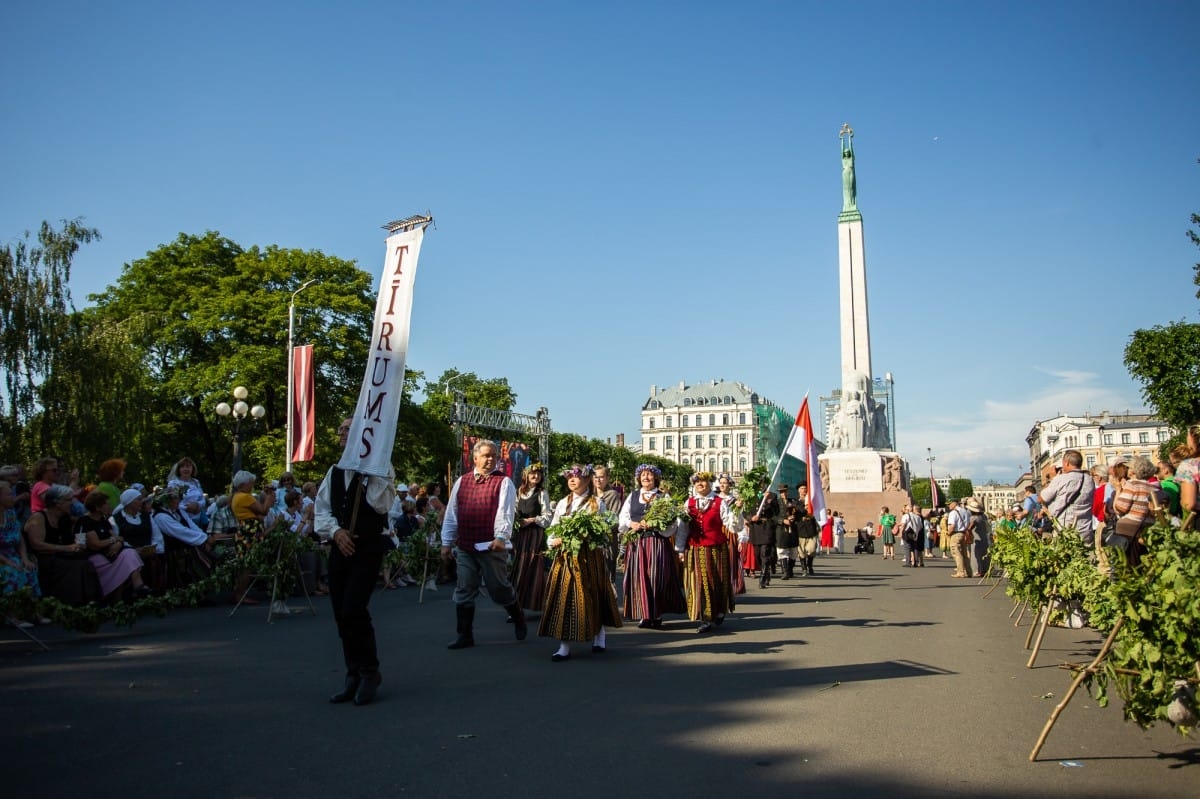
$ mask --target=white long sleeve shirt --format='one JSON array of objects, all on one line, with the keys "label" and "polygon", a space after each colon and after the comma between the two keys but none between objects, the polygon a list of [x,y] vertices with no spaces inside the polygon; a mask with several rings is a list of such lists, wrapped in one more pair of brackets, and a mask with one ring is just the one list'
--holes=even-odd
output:
[{"label": "white long sleeve shirt", "polygon": [[[334,467],[330,467],[318,490],[314,510],[314,530],[322,541],[330,541],[340,526],[332,510],[330,482]],[[391,473],[386,477],[364,475],[364,497],[368,505],[378,514],[386,515],[395,499],[395,476]],[[352,471],[342,470],[347,490],[354,476]],[[379,534],[387,534],[387,529],[381,529]]]}]

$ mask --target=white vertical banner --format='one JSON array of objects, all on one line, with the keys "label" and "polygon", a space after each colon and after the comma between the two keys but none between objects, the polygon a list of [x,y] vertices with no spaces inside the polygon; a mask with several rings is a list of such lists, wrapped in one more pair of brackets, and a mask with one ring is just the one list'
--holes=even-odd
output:
[{"label": "white vertical banner", "polygon": [[391,459],[401,401],[409,337],[414,285],[424,226],[387,237],[385,262],[380,282],[365,375],[356,406],[346,447],[338,464],[341,469],[385,477],[391,475]]}]

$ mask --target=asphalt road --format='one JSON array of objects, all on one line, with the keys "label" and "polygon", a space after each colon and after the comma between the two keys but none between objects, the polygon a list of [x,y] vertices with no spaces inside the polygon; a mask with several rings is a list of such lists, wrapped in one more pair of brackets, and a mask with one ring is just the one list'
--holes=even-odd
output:
[{"label": "asphalt road", "polygon": [[1051,628],[1036,669],[1026,669],[1025,634],[1007,617],[1012,604],[999,590],[985,600],[975,581],[952,580],[949,560],[912,570],[873,555],[818,557],[818,576],[749,589],[730,620],[713,635],[696,635],[693,624],[677,617],[660,630],[611,630],[605,655],[577,645],[571,662],[551,663],[555,643],[534,636],[518,644],[500,608],[481,600],[474,649],[450,652],[455,616],[446,587],[419,600],[417,588],[378,592],[372,601],[385,677],[378,702],[366,708],[326,703],[341,681],[340,652],[327,604],[317,603],[318,613],[265,621],[265,608],[199,608],[89,635],[39,628],[52,649],[41,653],[11,628],[0,632],[0,685],[5,797],[452,797],[777,796],[786,791],[807,797],[1200,797],[1200,743],[1161,725],[1146,732],[1122,720],[1119,705],[1102,709],[1082,691],[1067,707],[1035,764],[1026,759],[1043,725],[1072,678],[1057,662],[1086,660],[1099,646],[1094,631]]}]

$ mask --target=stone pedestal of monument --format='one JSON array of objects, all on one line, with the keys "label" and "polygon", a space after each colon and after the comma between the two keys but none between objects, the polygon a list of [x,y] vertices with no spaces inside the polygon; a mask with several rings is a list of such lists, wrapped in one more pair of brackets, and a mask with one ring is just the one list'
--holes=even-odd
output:
[{"label": "stone pedestal of monument", "polygon": [[903,462],[896,452],[866,450],[831,451],[819,456],[819,460],[826,507],[831,511],[840,511],[845,519],[848,540],[853,540],[852,532],[865,527],[867,522],[877,522],[883,506],[888,506],[892,513],[899,515],[902,506],[911,502],[909,492],[904,489]]}]

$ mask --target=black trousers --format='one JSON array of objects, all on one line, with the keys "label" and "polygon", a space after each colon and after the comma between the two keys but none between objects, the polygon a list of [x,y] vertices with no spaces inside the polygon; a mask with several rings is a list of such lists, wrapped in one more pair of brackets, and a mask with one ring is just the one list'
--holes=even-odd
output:
[{"label": "black trousers", "polygon": [[375,633],[368,609],[368,604],[377,580],[385,550],[383,536],[375,535],[380,541],[366,547],[362,535],[355,539],[356,552],[347,558],[334,544],[329,557],[329,584],[333,613],[342,646],[347,674],[357,674],[377,671],[379,667]]}]

